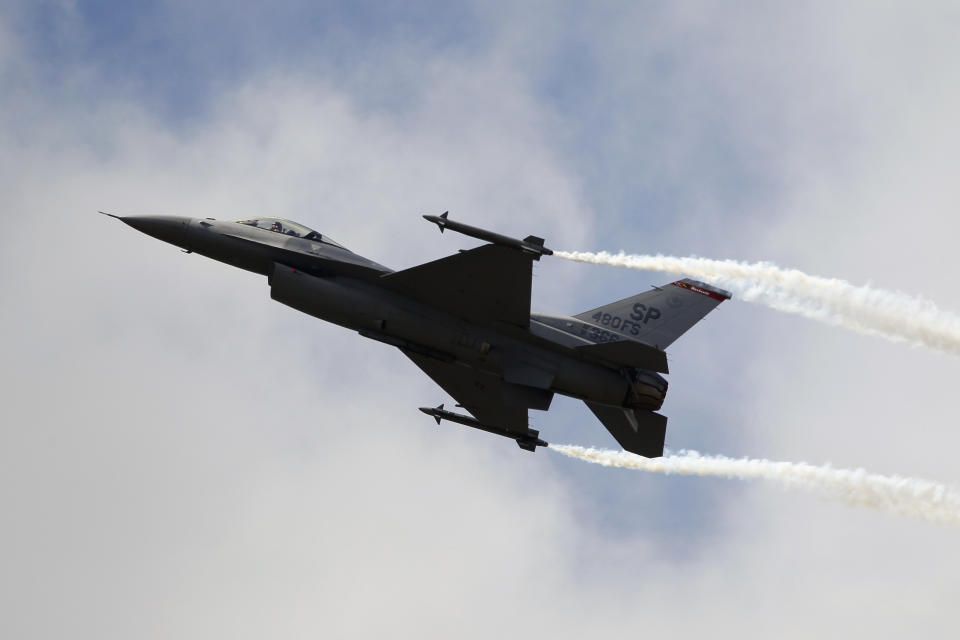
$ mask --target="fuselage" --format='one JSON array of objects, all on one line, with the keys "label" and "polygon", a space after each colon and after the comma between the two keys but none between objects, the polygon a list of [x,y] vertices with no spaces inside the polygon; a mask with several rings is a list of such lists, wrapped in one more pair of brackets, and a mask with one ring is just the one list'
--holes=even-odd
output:
[{"label": "fuselage", "polygon": [[[657,410],[663,402],[668,383],[658,374],[600,362],[582,357],[575,348],[607,340],[606,330],[574,318],[532,313],[528,327],[461,317],[386,287],[383,276],[393,273],[391,269],[358,255],[313,231],[286,221],[274,223],[274,230],[256,225],[266,219],[240,222],[168,217],[145,218],[122,218],[126,223],[154,237],[233,266],[267,276],[273,299],[320,319],[357,331],[362,335],[412,352],[483,371],[509,382],[542,391],[544,401],[531,400],[530,408],[547,409],[553,392],[610,406]],[[538,379],[538,372],[551,372],[549,378]],[[285,234],[283,225],[292,225]]]}]

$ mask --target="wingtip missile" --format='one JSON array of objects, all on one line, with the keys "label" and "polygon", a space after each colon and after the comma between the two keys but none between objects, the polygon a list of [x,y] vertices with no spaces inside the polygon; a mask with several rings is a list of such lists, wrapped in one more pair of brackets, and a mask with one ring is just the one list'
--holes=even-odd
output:
[{"label": "wingtip missile", "polygon": [[439,216],[429,215],[423,215],[422,217],[426,220],[438,226],[440,232],[443,233],[446,226],[449,212],[448,210]]},{"label": "wingtip missile", "polygon": [[544,239],[536,236],[528,236],[522,240],[510,237],[453,220],[448,217],[449,210],[439,216],[431,215],[422,215],[424,219],[438,226],[441,232],[447,229],[472,237],[492,243],[517,249],[532,255],[533,259],[538,260],[544,255],[553,255],[553,251],[544,246]]},{"label": "wingtip missile", "polygon": [[434,418],[439,426],[442,419],[453,422],[505,437],[515,440],[520,448],[529,451],[535,451],[536,447],[548,447],[548,443],[539,438],[539,431],[528,429],[526,434],[519,434],[500,427],[484,424],[471,417],[444,410],[442,403],[434,408],[426,407],[419,407],[420,411]]},{"label": "wingtip missile", "polygon": [[445,413],[449,413],[443,410],[444,405],[442,403],[435,408],[421,407],[419,409],[420,411],[434,418],[439,426],[441,421],[441,417],[437,414]]}]

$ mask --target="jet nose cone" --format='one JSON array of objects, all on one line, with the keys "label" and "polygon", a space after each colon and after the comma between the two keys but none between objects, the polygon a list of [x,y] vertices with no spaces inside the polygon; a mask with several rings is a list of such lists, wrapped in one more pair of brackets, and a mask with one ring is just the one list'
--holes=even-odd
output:
[{"label": "jet nose cone", "polygon": [[187,232],[191,219],[186,217],[172,216],[128,216],[119,218],[126,224],[146,234],[163,241],[180,247],[187,248]]}]

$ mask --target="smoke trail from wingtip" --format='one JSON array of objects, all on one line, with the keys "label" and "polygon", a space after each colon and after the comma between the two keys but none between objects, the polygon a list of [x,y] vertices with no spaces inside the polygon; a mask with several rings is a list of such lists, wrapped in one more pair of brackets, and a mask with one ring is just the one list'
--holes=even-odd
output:
[{"label": "smoke trail from wingtip", "polygon": [[730,290],[740,298],[779,310],[851,329],[860,333],[884,337],[891,340],[921,345],[954,355],[960,355],[960,317],[940,309],[932,302],[923,298],[866,286],[856,286],[843,280],[813,276],[794,269],[784,269],[768,262],[748,263],[731,260],[713,260],[705,258],[582,252],[555,251],[554,255],[570,260],[595,264],[690,275]]},{"label": "smoke trail from wingtip", "polygon": [[854,505],[864,506],[898,515],[925,519],[931,522],[960,525],[960,492],[941,483],[921,479],[868,473],[864,469],[848,470],[807,464],[744,458],[736,459],[723,456],[705,456],[693,451],[680,451],[662,458],[646,458],[623,451],[619,451],[550,444],[549,448],[567,456],[610,467],[617,467],[666,474],[709,476],[744,479],[771,479],[788,488],[797,488]]}]

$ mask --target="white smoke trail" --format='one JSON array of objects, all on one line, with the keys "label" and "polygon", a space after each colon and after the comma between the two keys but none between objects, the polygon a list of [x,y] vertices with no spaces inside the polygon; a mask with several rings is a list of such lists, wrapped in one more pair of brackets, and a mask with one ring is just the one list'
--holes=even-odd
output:
[{"label": "white smoke trail", "polygon": [[730,260],[713,260],[703,258],[581,252],[556,251],[553,255],[579,262],[690,275],[730,290],[745,300],[762,304],[776,309],[848,328],[858,332],[927,347],[960,356],[960,317],[939,309],[931,300],[867,286],[855,286],[843,280],[812,276],[795,269],[783,269],[771,263],[747,263]]},{"label": "white smoke trail", "polygon": [[920,479],[867,473],[864,469],[847,470],[801,463],[779,462],[762,459],[735,459],[722,456],[704,456],[694,451],[681,451],[662,458],[645,458],[628,452],[550,444],[549,448],[565,455],[605,466],[626,468],[665,474],[691,475],[746,479],[772,479],[786,487],[807,490],[829,498],[839,499],[849,504],[864,506],[899,515],[922,518],[929,521],[956,525],[960,524],[960,494],[957,490],[936,482]]}]

